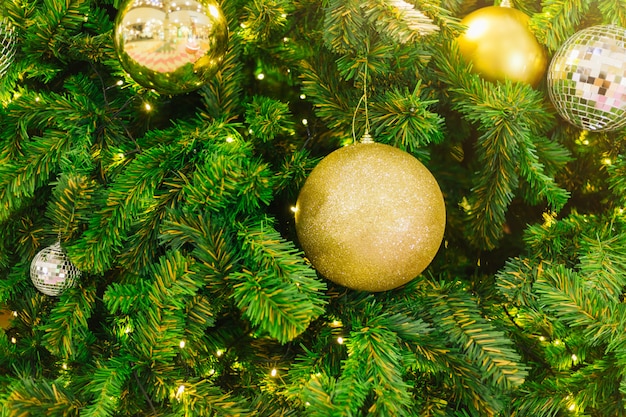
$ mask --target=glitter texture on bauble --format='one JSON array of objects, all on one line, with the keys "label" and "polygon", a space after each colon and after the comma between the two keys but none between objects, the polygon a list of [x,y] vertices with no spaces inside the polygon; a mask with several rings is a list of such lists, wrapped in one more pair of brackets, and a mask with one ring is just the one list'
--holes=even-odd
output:
[{"label": "glitter texture on bauble", "polygon": [[397,288],[418,276],[431,262],[439,249],[444,233],[446,216],[443,197],[436,180],[426,167],[410,154],[391,146],[377,143],[360,143],[341,148],[326,156],[313,170],[300,191],[295,210],[295,219],[297,235],[304,252],[313,265],[323,276],[336,283],[352,289],[375,292]]}]

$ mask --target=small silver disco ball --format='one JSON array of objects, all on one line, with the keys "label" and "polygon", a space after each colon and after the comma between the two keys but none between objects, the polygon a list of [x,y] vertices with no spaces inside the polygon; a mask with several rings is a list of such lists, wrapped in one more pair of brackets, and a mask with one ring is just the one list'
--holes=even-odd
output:
[{"label": "small silver disco ball", "polygon": [[80,276],[81,272],[77,267],[73,265],[61,247],[59,242],[42,250],[35,256],[31,263],[30,274],[31,279],[35,287],[41,292],[47,295],[53,296],[57,296],[61,294],[68,288],[73,287]]}]

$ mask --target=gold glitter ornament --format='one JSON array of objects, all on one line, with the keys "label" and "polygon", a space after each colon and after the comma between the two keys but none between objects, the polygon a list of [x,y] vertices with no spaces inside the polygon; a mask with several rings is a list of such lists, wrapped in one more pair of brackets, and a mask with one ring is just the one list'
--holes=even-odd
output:
[{"label": "gold glitter ornament", "polygon": [[461,20],[461,24],[467,27],[465,31],[457,40],[460,52],[465,60],[472,63],[472,71],[479,74],[485,79],[491,81],[503,81],[507,79],[536,86],[542,78],[547,66],[547,57],[544,49],[538,42],[528,27],[530,18],[524,13],[511,7],[489,6],[474,11]]},{"label": "gold glitter ornament", "polygon": [[296,204],[295,219],[297,235],[306,255],[317,270],[331,281],[352,289],[376,292],[397,288],[419,275],[430,263],[436,254],[443,238],[446,217],[443,196],[435,179],[425,166],[411,155],[391,146],[372,142],[346,146],[329,154],[313,170],[301,190]]},{"label": "gold glitter ornament", "polygon": [[115,48],[122,66],[139,85],[167,94],[178,94],[195,90],[209,81],[219,68],[226,52],[228,40],[228,28],[226,19],[218,3],[213,0],[187,0],[183,1],[159,0],[127,0],[120,8],[115,21],[114,38]]},{"label": "gold glitter ornament", "polygon": [[547,78],[549,95],[555,107],[563,118],[579,128],[591,131],[607,131],[619,129],[626,125],[626,29],[613,25],[600,25],[581,30],[568,39],[555,54],[551,62]]}]

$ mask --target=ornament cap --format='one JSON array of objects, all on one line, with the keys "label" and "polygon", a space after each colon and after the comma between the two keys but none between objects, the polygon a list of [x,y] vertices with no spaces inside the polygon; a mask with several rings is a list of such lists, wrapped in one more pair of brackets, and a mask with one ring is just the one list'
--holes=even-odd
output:
[{"label": "ornament cap", "polygon": [[372,137],[369,132],[369,131],[366,130],[360,141],[360,143],[364,144],[375,143]]}]

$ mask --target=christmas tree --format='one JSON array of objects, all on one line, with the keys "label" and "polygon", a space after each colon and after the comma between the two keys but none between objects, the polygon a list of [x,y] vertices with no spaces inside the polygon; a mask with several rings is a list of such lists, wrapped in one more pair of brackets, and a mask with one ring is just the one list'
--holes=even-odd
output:
[{"label": "christmas tree", "polygon": [[[543,71],[537,84],[494,78],[477,70],[482,58],[465,59],[457,41],[466,29],[462,18],[493,3],[453,0],[224,0],[209,7],[213,16],[224,15],[228,37],[198,36],[195,21],[157,38],[146,21],[153,15],[124,13],[128,4],[152,11],[208,3],[152,0],[2,0],[0,14],[0,416],[615,416],[626,416],[626,213],[626,165],[622,130],[580,128],[561,116]],[[429,267],[405,285],[379,292],[351,290],[322,276],[301,248],[292,209],[311,171],[332,152],[366,135],[418,158],[438,181],[446,206],[445,235]],[[626,27],[626,4],[619,1],[519,0],[511,6],[529,16],[528,35],[540,44],[548,62],[576,32],[599,24]],[[175,39],[199,40],[185,46],[192,55],[205,42],[225,48],[204,80],[181,92],[168,89],[191,85],[198,73],[173,73],[161,89],[136,68],[123,67],[125,43],[118,43],[120,18],[137,19],[122,36],[169,45]],[[49,295],[30,278],[44,272],[38,257],[56,243],[63,263],[60,295]],[[597,91],[602,96],[626,74],[618,73]],[[624,69],[624,39],[612,65]],[[610,110],[621,120],[626,117],[617,97]]]}]

